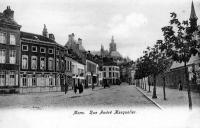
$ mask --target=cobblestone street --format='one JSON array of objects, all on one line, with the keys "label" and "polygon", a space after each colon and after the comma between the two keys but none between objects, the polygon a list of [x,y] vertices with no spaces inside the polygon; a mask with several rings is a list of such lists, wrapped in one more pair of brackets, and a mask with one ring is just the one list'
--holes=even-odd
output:
[{"label": "cobblestone street", "polygon": [[80,94],[75,94],[71,89],[65,96],[64,92],[55,92],[37,93],[21,94],[5,95],[1,95],[0,98],[0,107],[3,108],[30,108],[34,107],[38,108],[53,107],[86,107],[91,106],[96,107],[107,106],[111,107],[118,106],[126,107],[130,106],[135,108],[136,107],[143,107],[141,108],[153,107],[157,108],[154,104],[142,95],[134,86],[130,86],[126,84],[123,84],[119,86],[111,86],[110,88],[96,87],[92,92],[92,88],[86,89]]}]

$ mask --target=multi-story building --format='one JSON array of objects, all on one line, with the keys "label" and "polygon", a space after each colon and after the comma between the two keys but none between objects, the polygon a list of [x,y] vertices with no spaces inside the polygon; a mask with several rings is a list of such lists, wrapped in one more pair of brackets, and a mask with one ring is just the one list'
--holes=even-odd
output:
[{"label": "multi-story building", "polygon": [[73,60],[72,61],[72,78],[73,80],[72,87],[77,86],[80,84],[83,84],[84,87],[85,81],[85,65],[78,62],[79,61]]},{"label": "multi-story building", "polygon": [[93,85],[93,86],[97,86],[98,84],[98,64],[91,60],[92,59],[87,58],[86,61],[86,65],[85,69],[86,73],[86,87],[89,87]]},{"label": "multi-story building", "polygon": [[10,9],[9,5],[6,10],[4,10],[2,14],[0,11],[0,91],[7,92],[13,91],[14,92],[18,91],[19,83],[19,77],[20,57],[20,30],[21,26],[14,20],[14,11]]},{"label": "multi-story building", "polygon": [[65,60],[64,56],[66,52],[66,48],[63,47],[55,42],[55,39],[53,34],[48,35],[47,30],[45,25],[44,24],[43,35],[33,34],[34,33],[21,32],[21,52],[20,83],[20,91],[21,93],[32,92],[55,91],[60,91],[61,86],[64,85],[65,81]]},{"label": "multi-story building", "polygon": [[107,81],[108,84],[110,84],[114,85],[119,84],[120,74],[119,70],[119,66],[115,65],[109,65],[111,64],[107,65],[104,65],[103,68],[103,79]]},{"label": "multi-story building", "polygon": [[[73,60],[69,54],[65,56],[66,67],[65,74],[66,78],[66,82],[67,86],[72,87],[72,82],[73,84],[72,78],[72,74],[73,76],[72,71],[72,62]],[[63,87],[62,90],[64,89]]]}]

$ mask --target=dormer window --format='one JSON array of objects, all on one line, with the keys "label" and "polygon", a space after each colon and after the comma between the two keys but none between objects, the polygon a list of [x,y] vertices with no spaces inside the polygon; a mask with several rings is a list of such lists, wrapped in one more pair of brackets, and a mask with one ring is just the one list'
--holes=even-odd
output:
[{"label": "dormer window", "polygon": [[40,49],[40,53],[46,53],[46,48],[42,47]]}]

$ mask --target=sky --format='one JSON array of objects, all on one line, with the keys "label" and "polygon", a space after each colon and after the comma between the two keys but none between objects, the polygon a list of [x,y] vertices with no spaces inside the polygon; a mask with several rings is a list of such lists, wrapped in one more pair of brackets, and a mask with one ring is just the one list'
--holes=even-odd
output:
[{"label": "sky", "polygon": [[[111,37],[114,36],[114,39],[117,45],[117,50],[125,57],[127,56],[133,60],[135,60],[144,54],[143,53],[147,46],[152,46],[159,39],[163,39],[161,28],[164,26],[169,25],[170,16],[170,12],[176,12],[178,16],[181,20],[187,20],[190,15],[191,4],[192,0],[6,0],[0,1],[0,11],[2,12],[8,5],[15,11],[14,18],[22,26],[21,30],[27,32],[42,34],[43,25],[46,24],[49,33],[53,33],[58,43],[63,45],[67,42],[69,34],[74,33],[75,35],[75,39],[81,38],[83,41],[83,45],[86,50],[94,51],[95,50],[100,50],[101,45],[104,45],[104,49],[109,49],[109,44],[111,41]],[[198,24],[200,24],[200,0],[193,0],[197,16],[199,19]]]}]

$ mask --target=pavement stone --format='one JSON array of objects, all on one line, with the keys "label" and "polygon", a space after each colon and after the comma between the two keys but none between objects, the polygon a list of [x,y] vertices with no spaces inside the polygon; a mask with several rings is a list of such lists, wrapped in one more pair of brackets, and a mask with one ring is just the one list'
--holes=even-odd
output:
[{"label": "pavement stone", "polygon": [[[187,90],[185,90],[179,91],[178,89],[174,89],[166,87],[165,92],[166,90],[166,99],[168,100],[164,100],[163,93],[163,87],[159,86],[156,87],[156,91],[157,97],[156,99],[152,99],[153,91],[153,86],[150,87],[150,88],[151,92],[148,92],[148,89],[149,87],[147,87],[147,90],[141,89],[140,87],[136,87],[140,90],[148,97],[155,102],[165,109],[171,109],[176,108],[189,109],[188,100],[188,95]],[[193,109],[200,109],[200,94],[196,92],[191,92],[192,101],[193,105]]]}]

